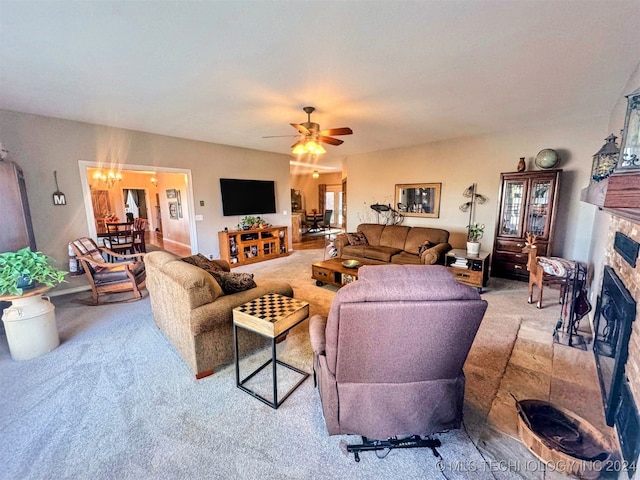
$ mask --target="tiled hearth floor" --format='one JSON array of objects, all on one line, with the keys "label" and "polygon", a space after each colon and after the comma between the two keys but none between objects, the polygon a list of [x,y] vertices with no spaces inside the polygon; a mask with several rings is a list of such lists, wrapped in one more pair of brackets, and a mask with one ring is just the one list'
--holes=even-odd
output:
[{"label": "tiled hearth floor", "polygon": [[[529,399],[545,400],[556,406],[564,408],[583,418],[611,440],[611,444],[618,445],[614,429],[606,425],[597,371],[589,331],[580,332],[587,340],[587,351],[554,343],[552,333],[555,325],[560,316],[560,305],[554,303],[558,291],[545,289],[544,308],[540,310],[523,302],[523,310],[516,313],[521,316],[521,323],[516,340],[497,393],[493,400],[484,427],[480,432],[469,432],[478,443],[478,447],[494,458],[514,460],[515,470],[523,467],[523,459],[534,457],[519,439],[517,427],[518,419],[512,395],[520,400]],[[523,478],[568,478],[548,469],[544,471],[521,471]],[[491,434],[494,428],[510,436]],[[588,323],[586,316],[581,326]]]}]

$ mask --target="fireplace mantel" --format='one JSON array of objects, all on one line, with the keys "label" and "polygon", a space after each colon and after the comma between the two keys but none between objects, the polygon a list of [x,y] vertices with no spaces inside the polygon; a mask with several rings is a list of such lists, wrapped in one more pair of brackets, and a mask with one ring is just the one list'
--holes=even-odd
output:
[{"label": "fireplace mantel", "polygon": [[610,213],[616,216],[621,217],[636,223],[640,223],[640,172],[636,173],[614,174],[599,182],[590,185],[582,190],[580,200],[597,206]]}]

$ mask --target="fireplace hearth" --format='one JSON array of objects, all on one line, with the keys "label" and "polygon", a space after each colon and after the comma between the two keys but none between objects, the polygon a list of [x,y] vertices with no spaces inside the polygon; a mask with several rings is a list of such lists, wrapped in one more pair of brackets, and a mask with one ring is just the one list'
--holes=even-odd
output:
[{"label": "fireplace hearth", "polygon": [[636,303],[614,270],[609,266],[605,266],[601,293],[598,298],[596,314],[594,323],[595,331],[594,347],[593,348],[602,392],[607,424],[613,426],[617,407],[619,402],[623,377],[628,353],[628,342],[631,334],[632,324],[636,314]]},{"label": "fireplace hearth", "polygon": [[638,453],[638,411],[633,398],[628,388],[625,366],[628,356],[628,346],[636,313],[636,303],[622,281],[611,266],[605,266],[601,293],[598,298],[594,323],[595,335],[593,347],[603,400],[606,423],[616,428],[625,459],[630,464],[636,460]]}]

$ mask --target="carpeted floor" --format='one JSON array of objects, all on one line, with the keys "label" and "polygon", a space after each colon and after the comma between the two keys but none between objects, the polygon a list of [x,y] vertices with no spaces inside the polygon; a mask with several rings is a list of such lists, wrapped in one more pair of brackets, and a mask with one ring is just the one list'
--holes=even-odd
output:
[{"label": "carpeted floor", "polygon": [[[91,307],[73,301],[90,293],[86,292],[53,298],[62,345],[47,355],[22,363],[11,360],[4,330],[0,329],[0,477],[4,479],[63,479],[67,478],[168,479],[319,479],[544,478],[506,469],[495,471],[492,467],[505,458],[488,456],[490,442],[518,442],[495,430],[488,419],[519,331],[525,283],[494,280],[483,295],[490,305],[464,369],[467,376],[464,430],[440,434],[445,469],[442,473],[430,449],[399,449],[380,460],[373,452],[363,453],[359,464],[346,451],[345,444],[360,440],[357,436],[327,436],[318,395],[310,377],[275,411],[235,387],[234,366],[230,365],[211,376],[196,382],[188,368],[154,325],[148,299],[133,303]],[[286,257],[234,269],[254,273],[257,281],[276,276],[292,283],[296,297],[310,302],[310,314],[326,315],[336,290],[329,286],[317,287],[311,276],[311,263],[322,259],[323,250],[301,250]],[[293,330],[286,341],[279,344],[279,356],[297,367],[312,371],[307,320]],[[265,351],[242,362],[246,372],[269,352]],[[517,452],[522,460],[535,461],[526,450]]]}]

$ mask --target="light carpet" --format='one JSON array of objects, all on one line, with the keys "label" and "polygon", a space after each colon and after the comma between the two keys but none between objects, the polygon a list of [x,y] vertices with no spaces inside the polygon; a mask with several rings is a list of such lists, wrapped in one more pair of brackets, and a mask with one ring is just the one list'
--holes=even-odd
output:
[{"label": "light carpet", "polygon": [[[447,468],[441,473],[430,449],[397,449],[381,460],[372,452],[363,453],[358,464],[346,451],[345,444],[360,441],[357,436],[328,436],[318,394],[310,377],[275,411],[235,387],[235,371],[231,364],[199,382],[153,323],[148,297],[139,302],[95,307],[82,305],[73,300],[88,293],[53,298],[61,344],[57,349],[34,360],[19,362],[11,360],[3,327],[0,331],[0,478],[11,479],[117,478],[122,479],[207,479],[352,479],[496,478],[474,443],[485,428],[485,422],[519,328],[519,317],[513,313],[521,308],[523,283],[495,280],[484,296],[490,305],[464,369],[468,378],[465,407],[466,429],[436,435],[443,442],[440,450]],[[254,273],[257,280],[277,277],[291,282],[296,297],[310,302],[310,313],[326,315],[336,290],[331,287],[317,287],[311,276],[311,262],[322,260],[323,250],[294,251],[290,256],[234,269]],[[310,372],[312,361],[306,320],[278,346],[279,356],[294,365]],[[448,468],[454,461],[479,467],[473,474]],[[242,362],[247,371],[269,352],[265,350]],[[500,472],[500,478],[519,478],[516,473]]]}]

